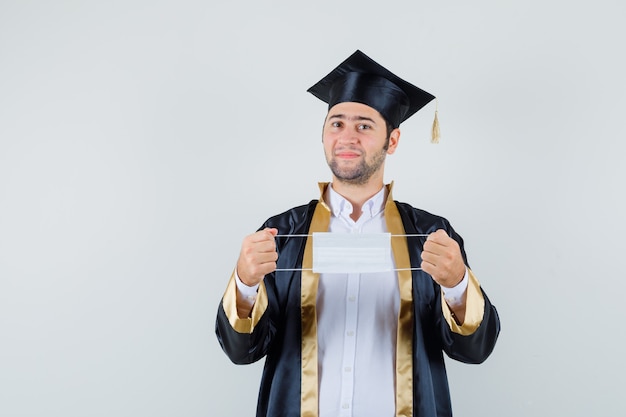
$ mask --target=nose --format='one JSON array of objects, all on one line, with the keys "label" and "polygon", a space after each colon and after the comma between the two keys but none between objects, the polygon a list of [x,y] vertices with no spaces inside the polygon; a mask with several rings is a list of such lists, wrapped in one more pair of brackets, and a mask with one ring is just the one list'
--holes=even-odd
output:
[{"label": "nose", "polygon": [[343,132],[342,133],[338,138],[338,142],[342,144],[353,144],[358,142],[358,137],[355,132],[349,131],[351,130],[347,130]]}]

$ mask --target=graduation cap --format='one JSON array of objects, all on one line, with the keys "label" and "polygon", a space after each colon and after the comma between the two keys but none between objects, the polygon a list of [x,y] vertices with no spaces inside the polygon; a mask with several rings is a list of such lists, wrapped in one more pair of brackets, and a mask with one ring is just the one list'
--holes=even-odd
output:
[{"label": "graduation cap", "polygon": [[[435,98],[433,95],[400,78],[370,58],[358,49],[350,56],[321,80],[307,90],[321,100],[327,103],[329,109],[338,103],[347,102],[356,102],[364,104],[376,109],[393,128],[397,128],[403,122]],[[432,142],[438,142],[439,136],[439,126],[436,109],[432,135]]]}]

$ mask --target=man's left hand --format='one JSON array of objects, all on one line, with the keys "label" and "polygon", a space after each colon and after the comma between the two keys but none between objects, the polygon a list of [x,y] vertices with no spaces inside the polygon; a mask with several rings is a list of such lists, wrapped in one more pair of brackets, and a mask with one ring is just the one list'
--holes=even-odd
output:
[{"label": "man's left hand", "polygon": [[443,230],[440,229],[429,235],[423,247],[421,268],[433,278],[439,285],[450,288],[454,287],[461,282],[465,274],[466,267],[460,249],[459,244],[453,239]]}]

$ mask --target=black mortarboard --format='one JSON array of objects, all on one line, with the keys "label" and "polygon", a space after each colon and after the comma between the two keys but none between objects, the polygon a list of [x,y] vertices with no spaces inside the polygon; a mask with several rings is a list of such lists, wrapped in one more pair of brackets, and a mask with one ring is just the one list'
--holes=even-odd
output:
[{"label": "black mortarboard", "polygon": [[436,97],[407,82],[395,75],[360,51],[357,50],[324,78],[307,90],[314,95],[329,105],[329,109],[336,104],[344,102],[358,102],[376,109],[394,129]]}]

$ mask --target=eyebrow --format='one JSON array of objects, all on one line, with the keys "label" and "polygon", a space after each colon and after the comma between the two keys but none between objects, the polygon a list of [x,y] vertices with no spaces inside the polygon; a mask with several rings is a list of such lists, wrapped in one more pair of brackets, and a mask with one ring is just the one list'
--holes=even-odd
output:
[{"label": "eyebrow", "polygon": [[333,114],[328,117],[327,120],[336,119],[344,119],[352,121],[354,120],[361,121],[368,121],[376,125],[377,124],[373,119],[369,117],[356,115],[357,116],[351,116],[349,117],[344,114]]}]

